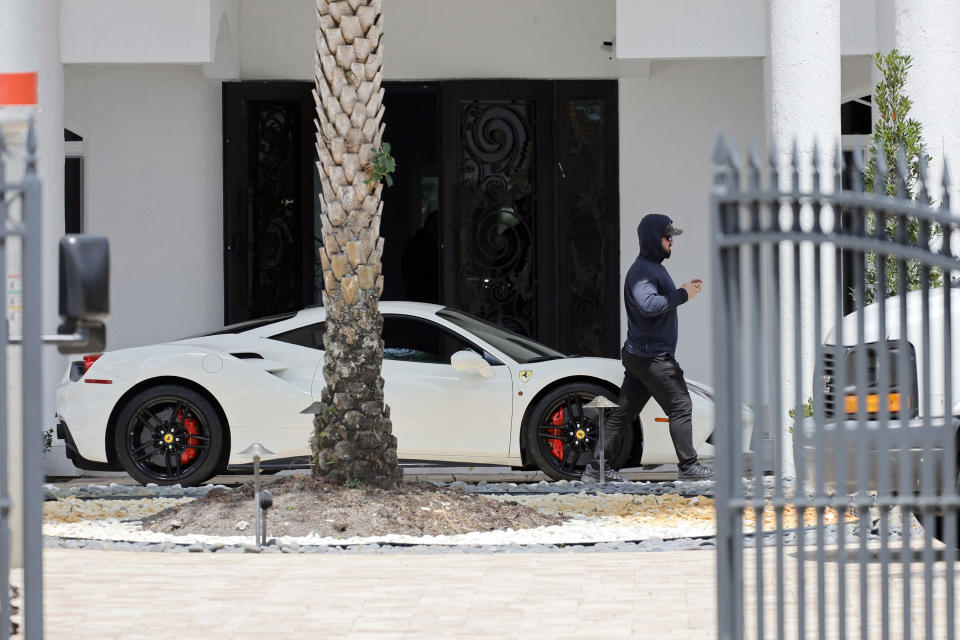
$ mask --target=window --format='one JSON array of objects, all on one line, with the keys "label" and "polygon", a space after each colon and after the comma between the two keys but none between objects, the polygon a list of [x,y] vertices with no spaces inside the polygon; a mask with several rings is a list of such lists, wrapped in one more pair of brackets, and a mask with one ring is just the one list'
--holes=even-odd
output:
[{"label": "window", "polygon": [[84,188],[83,179],[84,159],[83,138],[70,130],[64,128],[65,154],[65,182],[64,199],[65,211],[64,232],[68,234],[79,234],[84,232]]},{"label": "window", "polygon": [[323,340],[325,329],[325,322],[321,322],[301,327],[295,329],[271,336],[270,339],[277,340],[304,347],[320,350],[324,350],[324,344]]},{"label": "window", "polygon": [[[871,144],[872,124],[872,98],[870,94],[841,103],[841,137],[842,151],[845,170],[841,173],[841,186],[845,191],[853,188],[851,177],[855,165],[854,150],[859,149],[865,163],[868,159],[866,148]],[[842,289],[845,293],[842,302],[842,310],[845,315],[855,310],[854,283],[855,252],[848,250],[841,250],[841,267]],[[853,229],[854,215],[863,215],[840,207],[840,226],[845,229]]]},{"label": "window", "polygon": [[872,132],[872,99],[870,94],[841,103],[841,135],[870,135]]},{"label": "window", "polygon": [[[435,324],[415,318],[400,316],[385,316],[382,334],[384,345],[384,359],[400,361],[449,364],[452,354],[461,350],[471,350],[478,353],[483,351],[459,336]],[[489,354],[483,353],[484,358],[492,365],[503,364]]]}]

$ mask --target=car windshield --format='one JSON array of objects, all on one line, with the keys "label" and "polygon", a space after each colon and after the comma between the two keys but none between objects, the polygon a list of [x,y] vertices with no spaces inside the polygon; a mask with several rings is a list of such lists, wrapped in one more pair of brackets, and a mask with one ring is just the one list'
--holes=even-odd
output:
[{"label": "car windshield", "polygon": [[492,324],[486,321],[461,311],[448,308],[438,310],[437,315],[472,333],[521,364],[564,358],[565,355],[540,343]]}]

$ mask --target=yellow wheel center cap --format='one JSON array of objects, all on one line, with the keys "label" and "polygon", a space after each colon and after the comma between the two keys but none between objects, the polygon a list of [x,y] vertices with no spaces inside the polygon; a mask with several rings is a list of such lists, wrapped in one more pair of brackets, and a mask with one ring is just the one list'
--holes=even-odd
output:
[{"label": "yellow wheel center cap", "polygon": [[586,432],[582,429],[580,429],[576,431],[576,438],[579,440],[583,440],[586,436]]},{"label": "yellow wheel center cap", "polygon": [[168,433],[163,436],[163,438],[164,442],[168,444],[172,443],[174,439],[173,435]]}]

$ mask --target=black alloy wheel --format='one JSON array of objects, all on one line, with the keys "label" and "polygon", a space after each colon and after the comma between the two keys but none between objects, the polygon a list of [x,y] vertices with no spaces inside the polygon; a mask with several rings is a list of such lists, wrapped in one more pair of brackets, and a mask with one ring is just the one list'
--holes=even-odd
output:
[{"label": "black alloy wheel", "polygon": [[217,472],[224,446],[223,427],[214,408],[206,398],[191,389],[175,385],[161,385],[140,392],[126,403],[118,417],[115,434],[116,453],[125,470],[135,479],[144,484],[151,482],[162,485],[180,484],[184,486],[196,485],[210,478]]},{"label": "black alloy wheel", "polygon": [[[616,402],[613,393],[596,383],[568,383],[555,389],[540,399],[528,414],[524,427],[526,450],[541,471],[554,480],[580,480],[585,465],[592,459],[599,436],[599,413],[584,406],[601,394]],[[634,436],[632,426],[623,431],[618,455],[612,460],[604,461],[613,468],[620,469],[631,454]],[[609,419],[610,410],[606,411],[605,420]]]}]

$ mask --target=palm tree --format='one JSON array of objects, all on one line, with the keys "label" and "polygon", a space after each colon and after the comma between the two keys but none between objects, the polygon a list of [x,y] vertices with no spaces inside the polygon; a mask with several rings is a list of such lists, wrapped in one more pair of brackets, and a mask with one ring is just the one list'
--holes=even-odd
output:
[{"label": "palm tree", "polygon": [[379,162],[384,125],[381,82],[383,21],[380,0],[316,1],[318,18],[315,59],[318,167],[322,188],[320,196],[323,247],[319,250],[324,279],[322,301],[326,311],[324,378],[326,383],[321,395],[321,408],[315,418],[311,447],[314,458],[314,475],[336,483],[360,482],[385,487],[396,487],[402,479],[387,407],[383,398],[381,320],[378,303],[384,285],[380,266],[384,240],[379,236],[382,207]]}]

